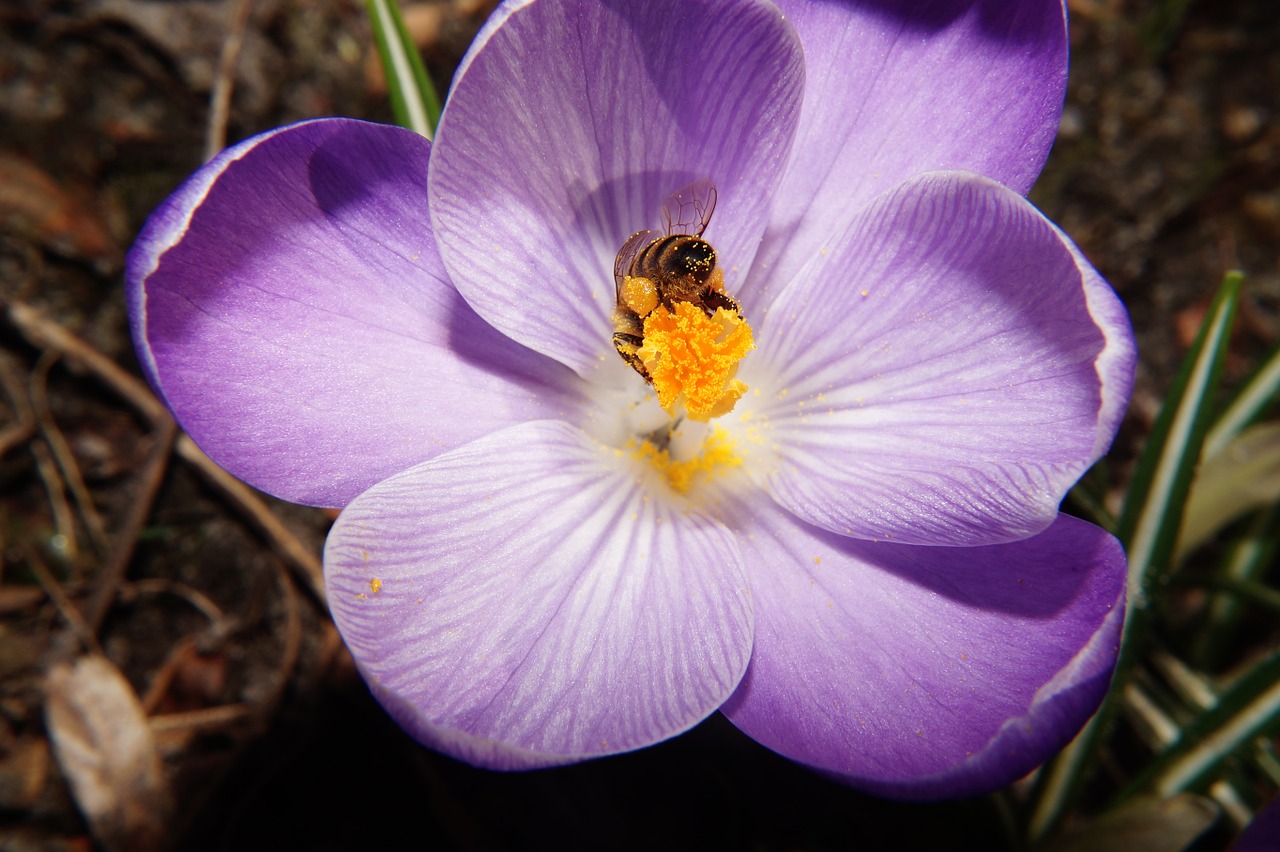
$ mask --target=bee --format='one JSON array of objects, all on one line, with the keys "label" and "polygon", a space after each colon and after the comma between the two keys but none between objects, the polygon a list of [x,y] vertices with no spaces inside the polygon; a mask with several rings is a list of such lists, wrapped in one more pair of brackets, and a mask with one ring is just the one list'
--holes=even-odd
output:
[{"label": "bee", "polygon": [[638,352],[643,343],[645,318],[660,305],[674,312],[676,302],[687,302],[699,306],[708,317],[718,308],[739,312],[739,304],[724,292],[723,273],[717,262],[715,249],[701,237],[710,222],[718,197],[716,187],[710,180],[702,179],[681,188],[663,203],[661,212],[664,228],[660,231],[649,229],[636,232],[626,240],[616,256],[614,271],[617,299],[613,320],[615,330],[613,342],[620,356],[648,382],[652,380]]}]

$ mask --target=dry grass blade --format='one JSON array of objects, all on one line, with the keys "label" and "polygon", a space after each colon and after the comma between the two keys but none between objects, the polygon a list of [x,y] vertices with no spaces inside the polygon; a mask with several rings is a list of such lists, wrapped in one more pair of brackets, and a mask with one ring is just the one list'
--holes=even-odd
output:
[{"label": "dry grass blade", "polygon": [[80,511],[80,515],[94,548],[100,556],[109,551],[109,542],[103,521],[94,504],[78,464],[53,416],[48,400],[47,383],[49,370],[60,357],[58,353],[46,350],[33,370],[30,381],[30,401],[43,437],[61,472],[62,476]]},{"label": "dry grass blade", "polygon": [[234,83],[236,66],[238,62],[252,6],[252,0],[236,0],[233,10],[227,36],[223,43],[214,86],[211,94],[208,126],[206,136],[205,159],[210,160],[222,150],[226,141],[226,128]]},{"label": "dry grass blade", "polygon": [[89,605],[86,619],[96,630],[100,628],[124,578],[137,546],[138,538],[150,515],[169,463],[174,441],[178,432],[176,424],[167,418],[157,425],[156,443],[149,455],[141,476],[142,482],[113,550],[101,573],[97,590]]},{"label": "dry grass blade", "polygon": [[24,554],[26,563],[47,595],[52,600],[62,616],[81,643],[89,650],[100,654],[102,650],[99,645],[95,633],[49,571],[37,553],[27,547]]},{"label": "dry grass blade", "polygon": [[177,439],[177,452],[182,459],[192,464],[243,512],[245,517],[271,544],[278,554],[296,571],[316,600],[323,604],[325,600],[323,569],[320,559],[282,523],[255,491],[213,463],[188,436],[184,434]]},{"label": "dry grass blade", "polygon": [[153,424],[170,418],[164,406],[143,383],[111,360],[35,309],[22,303],[12,303],[8,309],[9,320],[35,346],[52,349],[90,370]]},{"label": "dry grass blade", "polygon": [[0,430],[0,457],[6,455],[10,449],[25,442],[35,433],[35,418],[25,392],[24,385],[13,357],[0,351],[0,385],[3,389],[15,414],[15,421]]},{"label": "dry grass blade", "polygon": [[44,485],[58,538],[57,549],[68,556],[75,556],[79,552],[79,548],[73,513],[68,502],[58,468],[48,448],[43,442],[36,440],[29,444],[30,451],[36,463],[36,470]]},{"label": "dry grass blade", "polygon": [[[254,491],[218,467],[185,435],[180,435],[176,445],[179,456],[192,465],[236,505],[252,526],[259,530],[278,553],[297,573],[317,600],[323,603],[325,599],[322,568],[319,558],[284,525]],[[165,407],[143,383],[109,359],[27,305],[16,303],[9,307],[9,319],[34,345],[53,349],[91,371],[152,423],[163,433],[162,424],[173,429],[173,422]]]}]

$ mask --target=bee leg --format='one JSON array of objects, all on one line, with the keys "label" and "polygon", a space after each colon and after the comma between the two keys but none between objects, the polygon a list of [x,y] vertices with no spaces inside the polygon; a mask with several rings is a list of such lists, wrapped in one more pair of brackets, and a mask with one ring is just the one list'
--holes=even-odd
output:
[{"label": "bee leg", "polygon": [[720,308],[740,314],[740,308],[737,302],[722,291],[708,289],[703,296],[700,302],[708,316],[713,315],[716,308]]},{"label": "bee leg", "polygon": [[668,292],[666,287],[658,287],[656,293],[659,304],[666,308],[670,313],[675,314],[675,305]]},{"label": "bee leg", "polygon": [[637,335],[619,332],[613,335],[613,341],[616,349],[622,358],[647,382],[652,384],[652,379],[647,370],[642,359],[638,356],[638,350],[643,344],[643,338]]}]

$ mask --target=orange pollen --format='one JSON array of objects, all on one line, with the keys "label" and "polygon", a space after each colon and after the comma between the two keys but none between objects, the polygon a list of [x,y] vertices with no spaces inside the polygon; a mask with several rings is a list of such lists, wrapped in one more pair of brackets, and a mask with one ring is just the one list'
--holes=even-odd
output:
[{"label": "orange pollen", "polygon": [[678,493],[686,494],[697,479],[711,479],[726,469],[742,466],[742,458],[737,454],[733,440],[726,431],[717,426],[706,439],[698,455],[683,461],[672,460],[668,449],[659,449],[647,439],[642,442],[632,441],[627,447],[633,457],[648,462],[665,475],[669,485]]},{"label": "orange pollen", "polygon": [[719,308],[709,318],[697,304],[676,301],[674,314],[661,304],[644,319],[644,342],[637,352],[651,378],[661,406],[674,418],[678,406],[682,406],[691,420],[704,422],[729,412],[747,389],[746,384],[735,378],[740,360],[755,347],[751,328],[737,312]]}]

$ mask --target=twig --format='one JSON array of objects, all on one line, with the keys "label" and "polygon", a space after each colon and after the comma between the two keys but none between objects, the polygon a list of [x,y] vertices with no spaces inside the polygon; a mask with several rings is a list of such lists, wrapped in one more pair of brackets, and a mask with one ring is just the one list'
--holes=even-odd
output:
[{"label": "twig", "polygon": [[292,577],[287,567],[279,560],[273,560],[277,566],[277,574],[285,608],[285,631],[281,660],[275,685],[268,696],[262,703],[265,716],[271,714],[279,704],[289,684],[301,653],[303,628],[299,608],[299,596]]},{"label": "twig", "polygon": [[25,585],[19,586],[6,586],[0,583],[0,616],[4,616],[27,611],[32,607],[44,601],[47,596],[42,589]]},{"label": "twig", "polygon": [[57,534],[62,539],[57,548],[70,557],[75,556],[79,550],[75,529],[74,516],[67,501],[62,478],[47,446],[41,440],[34,440],[28,445],[36,462],[37,470],[47,492]]},{"label": "twig", "polygon": [[10,449],[28,440],[34,433],[36,425],[34,415],[19,373],[12,357],[6,353],[0,352],[0,383],[14,411],[15,422],[0,430],[0,457],[6,455]]},{"label": "twig", "polygon": [[96,632],[100,628],[125,576],[136,549],[139,535],[150,515],[165,474],[178,430],[173,420],[166,417],[156,428],[156,441],[145,464],[140,491],[136,496],[118,536],[118,544],[100,573],[97,590],[90,603],[86,619]]},{"label": "twig", "polygon": [[108,358],[32,308],[22,303],[9,305],[8,316],[16,328],[36,346],[57,351],[69,359],[81,364],[97,375],[137,409],[151,422],[156,441],[144,467],[141,488],[119,533],[119,543],[106,562],[100,575],[98,587],[84,618],[96,633],[102,624],[136,550],[138,534],[145,524],[161,484],[178,430],[172,418],[164,407],[143,385]]},{"label": "twig", "polygon": [[45,350],[32,372],[29,384],[31,404],[42,434],[80,511],[81,516],[92,543],[98,555],[106,555],[110,546],[103,522],[93,502],[78,465],[60,429],[53,418],[47,395],[47,380],[49,370],[61,355],[51,350]]},{"label": "twig", "polygon": [[254,708],[245,704],[233,704],[199,710],[153,716],[148,720],[153,732],[160,733],[186,729],[220,727],[249,718],[254,714]]},{"label": "twig", "polygon": [[[204,454],[187,435],[181,435],[175,443],[178,455],[192,465],[239,508],[251,525],[256,528],[299,575],[305,585],[319,603],[325,604],[323,570],[319,558],[286,527],[254,491],[221,469]],[[53,348],[90,370],[154,424],[173,423],[167,410],[143,383],[109,359],[30,307],[17,302],[9,307],[9,319],[34,345]]]},{"label": "twig", "polygon": [[210,160],[224,148],[226,139],[226,128],[235,77],[235,73],[253,0],[237,0],[233,11],[228,33],[222,47],[215,83],[211,94],[209,119],[206,136],[205,161]]},{"label": "twig", "polygon": [[126,584],[122,591],[130,593],[171,594],[184,599],[207,618],[218,632],[225,632],[226,616],[218,606],[206,595],[187,584],[165,578],[151,578]]},{"label": "twig", "polygon": [[33,548],[23,547],[24,554],[32,572],[48,596],[53,602],[70,628],[85,647],[95,654],[102,655],[103,651],[97,640],[95,632],[85,620],[80,611],[68,597]]},{"label": "twig", "polygon": [[190,653],[200,654],[198,639],[189,637],[172,646],[166,658],[152,680],[145,695],[141,697],[142,708],[148,716],[152,715],[167,695],[172,687],[180,667],[188,662]]},{"label": "twig", "polygon": [[154,424],[170,418],[166,409],[144,384],[107,357],[83,342],[55,322],[51,321],[35,309],[21,302],[9,305],[8,313],[11,323],[34,345],[41,348],[51,348],[90,370]]},{"label": "twig", "polygon": [[317,601],[324,606],[326,600],[321,560],[289,530],[253,490],[216,465],[195,443],[189,436],[183,434],[178,438],[176,447],[179,457],[196,467],[205,477],[241,510],[247,521],[261,533],[281,556],[298,574]]}]

